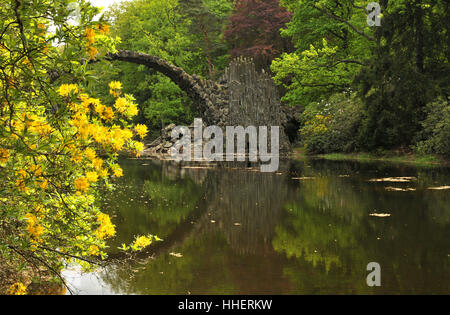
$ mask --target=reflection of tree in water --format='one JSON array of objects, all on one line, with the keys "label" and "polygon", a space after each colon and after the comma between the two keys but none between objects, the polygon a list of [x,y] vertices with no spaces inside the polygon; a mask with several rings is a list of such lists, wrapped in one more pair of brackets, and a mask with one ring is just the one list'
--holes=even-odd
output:
[{"label": "reflection of tree in water", "polygon": [[[154,259],[147,259],[141,264],[134,262],[117,267],[112,266],[103,279],[121,292],[162,294],[209,293],[320,293],[427,292],[445,292],[448,288],[448,281],[442,281],[442,275],[448,274],[447,245],[448,235],[448,210],[444,211],[447,198],[440,192],[420,190],[423,185],[437,180],[427,178],[427,171],[417,174],[415,169],[408,168],[400,169],[369,164],[314,161],[289,164],[283,175],[259,173],[254,169],[223,167],[212,169],[202,166],[184,168],[183,164],[164,161],[150,167],[145,174],[134,174],[141,180],[137,183],[150,201],[145,207],[146,214],[131,221],[145,226],[146,233],[158,233],[165,238],[164,246],[155,255]],[[419,180],[413,183],[419,190],[414,192],[389,192],[384,189],[385,184],[366,182],[370,178],[383,176],[387,173],[396,176],[418,176]],[[366,266],[369,261],[378,261],[382,266],[382,288],[377,291],[365,286]],[[384,219],[369,217],[376,210],[392,213],[391,217]],[[123,210],[125,216],[141,211],[139,207],[134,206]],[[170,252],[181,253],[183,257],[170,256]],[[129,226],[130,233],[136,231],[134,226]],[[294,180],[290,177],[307,178]],[[138,222],[144,218],[146,223]]]},{"label": "reflection of tree in water", "polygon": [[191,177],[178,169],[169,167],[165,161],[149,161],[145,164],[140,161],[126,161],[123,165],[125,176],[118,181],[116,190],[105,195],[105,201],[115,217],[117,236],[110,244],[110,253],[118,252],[115,249],[123,243],[130,243],[135,235],[145,235],[151,233],[163,238],[167,237],[193,210],[201,197],[202,178],[195,176]]},{"label": "reflection of tree in water", "polygon": [[[334,163],[334,175],[332,166],[326,164],[325,169],[309,168],[303,175],[315,176],[315,179],[299,181],[296,201],[285,206],[283,215],[277,227],[273,245],[275,250],[295,259],[285,266],[284,274],[291,279],[296,286],[295,293],[361,293],[382,292],[415,293],[448,292],[448,282],[439,283],[442,274],[448,274],[448,264],[445,259],[446,243],[448,239],[448,223],[446,228],[435,224],[437,211],[429,212],[436,204],[430,202],[430,191],[392,193],[385,190],[383,185],[375,184],[361,179],[374,177],[385,174],[383,169],[372,169],[361,171],[362,175],[355,178],[339,177],[342,171],[336,170],[338,163]],[[366,286],[365,279],[368,272],[364,269],[369,261],[378,261],[382,266],[382,288],[374,290]],[[393,214],[385,220],[371,217],[367,215],[379,209]],[[427,181],[423,172],[421,181]],[[355,170],[347,170],[351,174],[356,174]],[[345,163],[346,167],[351,167],[352,163]]]},{"label": "reflection of tree in water", "polygon": [[192,234],[184,240],[183,244],[174,250],[183,253],[183,257],[178,258],[166,253],[157,256],[153,259],[147,259],[140,263],[135,261],[122,265],[113,265],[102,276],[103,280],[113,288],[115,292],[131,294],[220,294],[227,292],[231,294],[234,290],[230,275],[224,262],[223,255],[227,252],[228,248],[226,241],[220,234],[206,235],[198,235]]},{"label": "reflection of tree in water", "polygon": [[[227,293],[232,294],[236,292],[276,293],[281,291],[288,285],[282,277],[281,265],[285,260],[271,250],[271,241],[281,210],[281,203],[287,199],[283,176],[272,174],[264,174],[248,169],[221,169],[187,168],[171,162],[164,162],[161,167],[162,178],[153,177],[144,181],[144,190],[151,199],[152,220],[164,222],[175,222],[166,218],[163,210],[172,211],[173,206],[181,205],[185,194],[189,192],[188,184],[193,177],[201,186],[197,185],[195,194],[205,196],[190,208],[202,214],[192,224],[179,233],[182,237],[169,246],[167,238],[164,243],[164,250],[156,254],[155,259],[146,260],[141,268],[136,262],[118,267],[111,266],[108,272],[103,275],[104,281],[111,284],[117,292],[154,293]],[[254,285],[251,280],[266,278],[265,284]],[[179,258],[169,255],[170,252],[180,252],[184,256]],[[174,216],[183,220],[184,216]],[[279,281],[272,281],[274,276]],[[176,226],[178,222],[171,225]]]},{"label": "reflection of tree in water", "polygon": [[[226,170],[219,172],[212,172],[208,175],[212,178],[212,185],[208,189],[207,197],[209,200],[205,215],[199,221],[197,228],[202,231],[220,231],[224,234],[230,245],[237,253],[242,254],[271,251],[271,239],[281,212],[283,202],[287,199],[287,191],[284,184],[285,178],[279,176],[241,169],[242,170]],[[211,223],[212,219],[216,223]]]}]

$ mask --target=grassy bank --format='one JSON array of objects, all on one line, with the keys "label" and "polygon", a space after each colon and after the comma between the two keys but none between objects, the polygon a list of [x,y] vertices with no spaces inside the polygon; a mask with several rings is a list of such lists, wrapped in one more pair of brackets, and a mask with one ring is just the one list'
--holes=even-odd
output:
[{"label": "grassy bank", "polygon": [[313,155],[309,155],[305,153],[303,148],[294,148],[292,156],[295,159],[303,159],[308,157],[319,158],[330,160],[344,161],[347,160],[365,162],[372,162],[377,161],[397,163],[406,163],[418,166],[427,166],[450,165],[450,160],[439,157],[438,156],[430,155],[402,154],[397,154],[393,152],[389,152],[385,154],[363,153],[336,153]]}]

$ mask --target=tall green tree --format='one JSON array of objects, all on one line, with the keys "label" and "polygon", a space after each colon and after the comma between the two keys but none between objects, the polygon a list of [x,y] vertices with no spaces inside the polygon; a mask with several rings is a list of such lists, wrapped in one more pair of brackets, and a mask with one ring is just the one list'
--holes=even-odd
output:
[{"label": "tall green tree", "polygon": [[361,143],[368,149],[374,149],[378,147],[391,148],[411,144],[417,131],[420,127],[420,122],[425,118],[423,110],[426,104],[440,96],[449,97],[449,86],[450,72],[449,59],[450,55],[449,44],[450,13],[448,1],[415,0],[411,1],[385,1],[380,1],[383,11],[382,26],[376,28],[377,45],[373,50],[373,56],[368,67],[363,68],[357,80],[360,85],[360,90],[365,102],[365,118],[361,132]]},{"label": "tall green tree", "polygon": [[[221,38],[222,31],[228,13],[231,9],[231,3],[227,0],[134,0],[121,3],[111,8],[108,15],[112,23],[111,33],[120,38],[121,42],[117,48],[142,52],[162,58],[192,74],[213,78],[225,67],[227,60],[226,50]],[[126,92],[133,93],[141,107],[139,122],[146,123],[155,134],[166,124],[170,123],[183,124],[190,123],[194,117],[195,111],[192,102],[180,88],[168,78],[154,70],[150,70],[145,67],[131,64],[118,63],[117,71],[112,71],[111,66],[107,64],[94,66],[101,79],[107,81],[112,79],[122,81]],[[98,93],[108,93],[98,89]]]},{"label": "tall green tree", "polygon": [[[201,49],[195,46],[195,42],[190,33],[191,20],[187,19],[180,13],[178,0],[134,0],[121,3],[110,9],[108,16],[112,22],[111,33],[122,40],[117,48],[142,52],[160,57],[182,68],[191,73],[201,73],[202,69],[203,55]],[[111,66],[107,64],[94,65],[100,79],[107,81],[114,79],[123,82],[125,92],[134,94],[141,107],[139,121],[147,124],[151,130],[156,131],[166,124],[171,123],[185,123],[192,119],[191,101],[187,96],[177,85],[161,74],[142,66],[116,62],[117,71],[112,71]],[[108,93],[98,89],[97,93]]]},{"label": "tall green tree", "polygon": [[282,0],[281,4],[294,14],[292,19],[281,32],[283,36],[291,38],[295,46],[295,52],[284,54],[273,62],[271,68],[275,74],[274,81],[287,89],[284,99],[288,104],[306,106],[311,103],[327,98],[334,93],[342,91],[351,87],[354,77],[370,58],[372,49],[376,44],[372,29],[368,26],[366,20],[365,5],[367,1],[360,1],[346,0],[342,1],[332,0]]},{"label": "tall green tree", "polygon": [[228,56],[227,49],[222,36],[228,17],[232,13],[233,1],[227,0],[180,0],[180,4],[179,9],[181,14],[187,19],[191,21],[189,28],[194,40],[194,49],[201,49],[207,64],[207,71],[203,70],[201,73],[207,75],[211,80],[224,69],[227,63]]}]

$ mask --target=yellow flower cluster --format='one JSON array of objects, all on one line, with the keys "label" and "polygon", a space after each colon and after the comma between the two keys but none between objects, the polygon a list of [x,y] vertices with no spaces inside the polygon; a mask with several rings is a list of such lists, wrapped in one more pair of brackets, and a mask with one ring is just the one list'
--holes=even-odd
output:
[{"label": "yellow flower cluster", "polygon": [[102,24],[98,24],[97,27],[100,32],[104,34],[108,33],[109,31],[109,25],[104,23]]},{"label": "yellow flower cluster", "polygon": [[135,100],[128,95],[126,95],[126,97],[118,97],[114,105],[115,108],[119,113],[128,117],[132,117],[137,115],[139,111],[136,104],[132,101]]},{"label": "yellow flower cluster", "polygon": [[100,254],[99,247],[96,245],[91,245],[89,248],[89,254],[93,256],[98,256]]},{"label": "yellow flower cluster", "polygon": [[96,154],[95,150],[89,147],[84,150],[84,156],[90,160],[91,161],[92,161],[96,158]]},{"label": "yellow flower cluster", "polygon": [[322,134],[328,131],[327,123],[331,118],[332,117],[323,115],[319,114],[316,114],[313,118],[313,119],[306,121],[304,130],[301,133],[305,135],[309,133],[316,134]]},{"label": "yellow flower cluster", "polygon": [[142,139],[147,135],[148,131],[148,129],[146,125],[138,124],[135,127],[135,131],[139,136]]},{"label": "yellow flower cluster", "polygon": [[95,172],[87,172],[86,174],[86,178],[88,182],[92,183],[97,182],[98,178],[98,174]]},{"label": "yellow flower cluster", "polygon": [[[109,148],[116,152],[120,151],[126,146],[128,150],[136,152],[141,152],[143,148],[143,144],[131,140],[133,137],[133,132],[127,128],[122,128],[116,124],[109,127],[105,126],[97,120],[90,122],[89,116],[96,113],[98,117],[106,122],[112,122],[115,117],[115,113],[112,107],[104,106],[98,99],[90,98],[84,94],[78,96],[82,103],[72,103],[68,105],[73,114],[70,124],[77,128],[76,139],[86,140],[93,139],[104,148]],[[118,113],[129,119],[138,114],[138,106],[134,103],[134,99],[130,94],[116,99],[114,107]],[[118,96],[122,87],[121,83],[117,81],[113,81],[109,85],[112,94]],[[137,135],[143,138],[147,134],[148,130],[145,125],[138,125],[135,129]],[[79,151],[74,150],[72,156],[72,160],[79,164],[82,160]],[[93,161],[94,157],[88,158]]]},{"label": "yellow flower cluster", "polygon": [[130,141],[133,136],[133,133],[128,129],[123,129],[118,126],[114,125],[115,126],[112,126],[110,131],[109,134],[108,144],[111,145],[114,151],[120,151],[126,143]]},{"label": "yellow flower cluster", "polygon": [[136,157],[140,157],[140,155],[144,148],[144,144],[141,142],[135,142],[134,144],[134,148],[136,156]]},{"label": "yellow flower cluster", "polygon": [[62,84],[58,90],[58,92],[61,96],[66,97],[70,95],[72,93],[76,94],[77,92],[78,94],[78,86],[75,84]]},{"label": "yellow flower cluster", "polygon": [[151,239],[146,236],[139,236],[136,240],[134,244],[139,248],[144,248],[148,246],[152,243]]},{"label": "yellow flower cluster", "polygon": [[[34,114],[23,113],[18,115],[18,119],[12,121],[13,126],[17,132],[22,133],[26,131],[43,137],[47,137],[54,132],[54,128],[49,125],[44,117]],[[67,85],[61,93],[63,93],[67,96],[72,92],[74,87],[68,87]]]},{"label": "yellow flower cluster", "polygon": [[86,49],[90,57],[90,59],[94,59],[98,52],[97,48],[92,45],[95,43],[95,39],[96,33],[95,35],[95,30],[91,28],[87,28],[85,31],[85,37],[87,38]]},{"label": "yellow flower cluster", "polygon": [[28,213],[24,216],[27,220],[27,228],[26,228],[31,237],[35,239],[37,241],[44,232],[44,228],[38,223],[38,219],[37,218],[34,214]]},{"label": "yellow flower cluster", "polygon": [[77,191],[82,192],[86,192],[90,185],[88,179],[85,177],[81,177],[75,180],[75,187]]},{"label": "yellow flower cluster", "polygon": [[109,84],[110,90],[110,94],[117,98],[121,93],[122,85],[122,83],[117,81],[113,81]]},{"label": "yellow flower cluster", "polygon": [[103,239],[114,236],[115,234],[115,227],[111,222],[110,218],[107,214],[101,213],[97,216],[97,223],[100,225],[94,233],[98,238]]},{"label": "yellow flower cluster", "polygon": [[21,169],[16,173],[20,176],[19,177],[16,181],[16,185],[19,191],[24,192],[28,191],[27,190],[26,184],[25,180],[27,175],[26,171],[22,169]]},{"label": "yellow flower cluster", "polygon": [[8,150],[1,148],[0,149],[0,163],[6,163],[8,160],[10,156],[10,154]]},{"label": "yellow flower cluster", "polygon": [[28,292],[26,292],[26,287],[21,282],[17,282],[10,286],[7,292],[8,295],[24,295]]},{"label": "yellow flower cluster", "polygon": [[113,174],[116,177],[122,177],[123,175],[123,171],[121,167],[119,165],[115,164],[110,168],[112,168]]}]

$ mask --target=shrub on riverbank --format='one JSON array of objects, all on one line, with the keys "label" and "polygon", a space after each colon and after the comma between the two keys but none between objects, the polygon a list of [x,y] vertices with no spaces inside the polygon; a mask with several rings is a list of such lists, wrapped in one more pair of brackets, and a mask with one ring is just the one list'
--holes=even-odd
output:
[{"label": "shrub on riverbank", "polygon": [[312,104],[304,111],[301,118],[302,126],[300,130],[301,141],[304,146],[307,153],[350,152],[358,150],[357,135],[362,116],[360,99],[350,92],[345,92],[340,94],[335,94],[326,101]]},{"label": "shrub on riverbank", "polygon": [[436,154],[446,156],[450,156],[450,105],[448,100],[439,99],[430,103],[426,107],[425,111],[427,115],[425,120],[421,124],[423,128],[419,135],[418,134],[419,140],[417,141],[416,148],[417,152],[421,154]]}]

